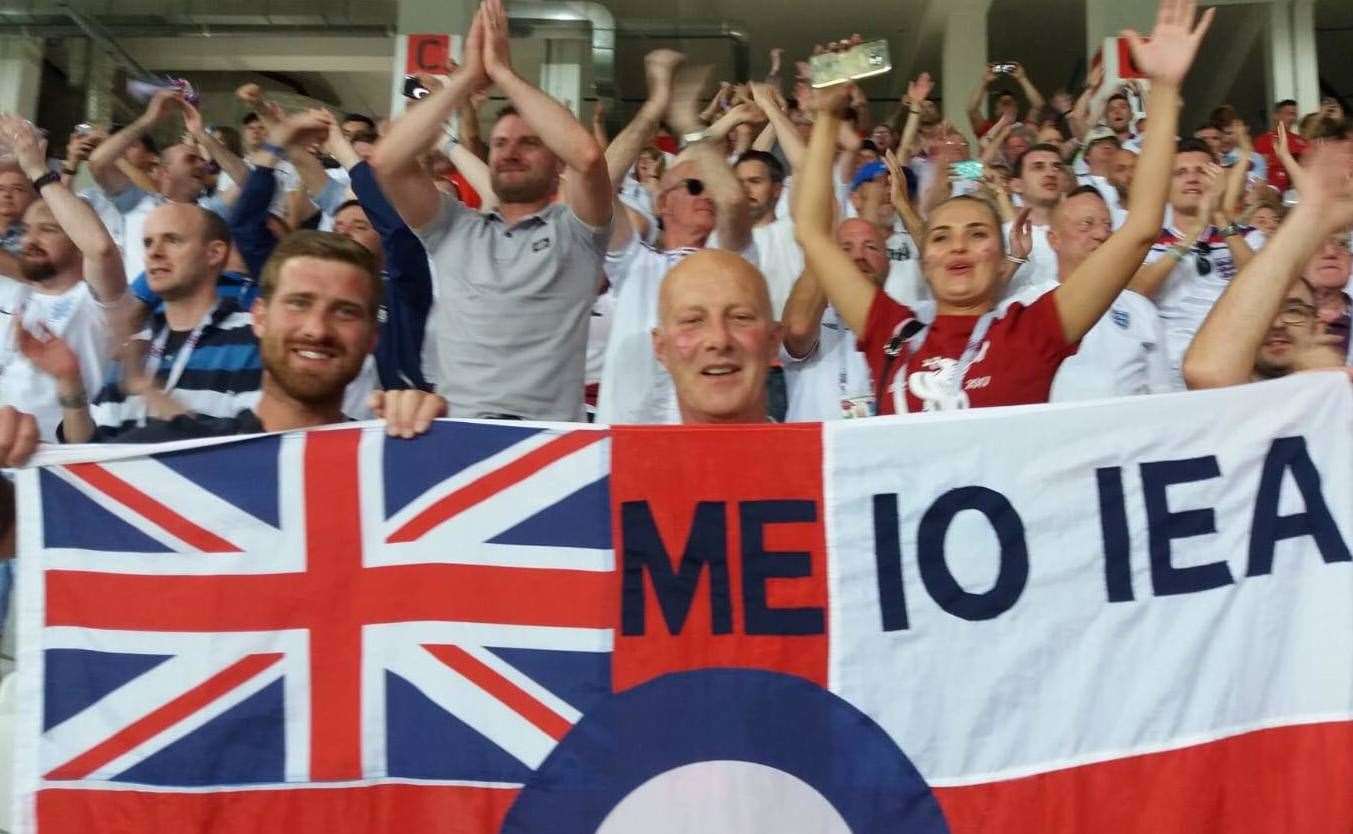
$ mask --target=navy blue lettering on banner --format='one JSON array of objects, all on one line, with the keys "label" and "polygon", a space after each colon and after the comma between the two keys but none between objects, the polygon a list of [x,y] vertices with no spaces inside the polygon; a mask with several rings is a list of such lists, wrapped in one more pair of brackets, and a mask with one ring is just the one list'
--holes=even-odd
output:
[{"label": "navy blue lettering on banner", "polygon": [[824,611],[819,607],[773,608],[768,605],[766,583],[772,579],[795,579],[809,577],[812,573],[811,553],[805,552],[786,552],[766,551],[764,544],[764,527],[769,524],[813,522],[817,520],[816,503],[810,500],[764,500],[740,502],[740,522],[742,549],[742,586],[744,606],[744,631],[750,635],[811,635],[825,633]]},{"label": "navy blue lettering on banner", "polygon": [[1215,455],[1190,459],[1143,463],[1140,468],[1148,524],[1151,576],[1155,595],[1162,596],[1194,593],[1232,584],[1233,579],[1227,564],[1223,561],[1188,567],[1175,567],[1172,563],[1172,541],[1216,533],[1215,512],[1210,508],[1170,512],[1167,490],[1170,485],[1198,482],[1220,477],[1220,470]]},{"label": "navy blue lettering on banner", "polygon": [[[1296,436],[1275,439],[1265,459],[1254,508],[1246,575],[1251,577],[1271,574],[1276,543],[1281,540],[1307,536],[1312,537],[1325,563],[1353,561],[1348,545],[1343,540],[1323,496],[1320,476],[1310,457],[1304,437]],[[1278,515],[1283,477],[1285,472],[1290,472],[1305,505],[1305,512],[1290,515]]]},{"label": "navy blue lettering on banner", "polygon": [[694,600],[700,577],[705,567],[709,568],[711,604],[711,631],[718,635],[732,632],[732,610],[726,554],[726,514],[722,502],[700,502],[696,506],[690,530],[678,567],[674,572],[671,558],[664,545],[647,501],[622,502],[621,519],[623,550],[622,604],[622,634],[643,635],[646,629],[644,575],[647,571],[670,635],[681,633]]},{"label": "navy blue lettering on banner", "polygon": [[873,519],[876,565],[876,572],[883,632],[889,632],[909,629],[909,621],[904,592],[897,494],[892,493],[873,495]]},{"label": "navy blue lettering on banner", "polygon": [[[963,619],[977,621],[993,619],[1011,608],[1018,600],[1028,580],[1029,561],[1023,525],[1018,514],[1005,496],[989,488],[970,486],[948,491],[933,503],[923,516],[918,532],[918,561],[921,578],[932,598],[947,612]],[[945,537],[956,514],[967,510],[975,510],[982,513],[992,525],[999,543],[999,567],[996,582],[986,593],[970,593],[960,586],[949,569],[945,556]]]},{"label": "navy blue lettering on banner", "polygon": [[1131,573],[1131,541],[1127,521],[1121,467],[1105,467],[1096,470],[1098,489],[1101,531],[1105,561],[1105,583],[1109,602],[1128,602],[1134,600]]}]

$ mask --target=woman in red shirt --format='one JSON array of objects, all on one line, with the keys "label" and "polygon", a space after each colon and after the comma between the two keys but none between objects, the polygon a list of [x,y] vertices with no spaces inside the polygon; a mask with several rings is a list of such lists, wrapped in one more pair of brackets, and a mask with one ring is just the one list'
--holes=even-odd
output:
[{"label": "woman in red shirt", "polygon": [[1123,225],[1054,290],[1033,301],[1002,301],[1009,271],[1001,225],[994,208],[977,197],[954,197],[932,210],[921,241],[922,271],[935,299],[934,309],[913,309],[895,302],[865,276],[837,246],[832,235],[835,212],[831,195],[830,171],[841,115],[850,101],[845,85],[819,91],[817,118],[799,182],[796,203],[796,233],[804,250],[806,263],[822,283],[833,306],[855,334],[873,373],[880,414],[1047,402],[1055,371],[1131,280],[1161,228],[1173,161],[1180,87],[1214,13],[1209,9],[1195,28],[1196,0],[1160,0],[1158,19],[1148,42],[1129,31],[1136,65],[1151,79],[1148,126],[1129,202],[1134,208]]}]

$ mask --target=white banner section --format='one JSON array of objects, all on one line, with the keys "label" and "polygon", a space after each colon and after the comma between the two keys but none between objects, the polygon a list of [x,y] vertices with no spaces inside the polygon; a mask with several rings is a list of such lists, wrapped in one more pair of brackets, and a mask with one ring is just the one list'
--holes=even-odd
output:
[{"label": "white banner section", "polygon": [[1353,391],[1343,374],[1309,374],[1240,388],[1059,406],[1022,407],[832,423],[826,429],[826,492],[830,595],[830,687],[887,729],[933,787],[975,784],[1196,744],[1263,728],[1348,719],[1353,712]]}]

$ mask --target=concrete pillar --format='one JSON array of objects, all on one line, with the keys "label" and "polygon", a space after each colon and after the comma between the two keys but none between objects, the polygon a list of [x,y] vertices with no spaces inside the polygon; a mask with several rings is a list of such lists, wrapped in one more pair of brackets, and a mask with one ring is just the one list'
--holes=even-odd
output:
[{"label": "concrete pillar", "polygon": [[85,97],[85,121],[93,124],[108,125],[114,120],[115,98],[116,63],[101,49],[97,48],[91,43],[87,58]]},{"label": "concrete pillar", "polygon": [[545,42],[545,56],[540,68],[539,85],[542,90],[570,108],[576,117],[582,118],[582,101],[584,94],[584,63],[590,59],[590,52],[586,41],[579,38],[567,39],[551,39]]},{"label": "concrete pillar", "polygon": [[464,35],[468,30],[478,5],[477,0],[399,0],[396,27],[397,32],[392,70],[391,97],[391,115],[402,112],[404,101],[402,92],[407,56],[407,35],[425,33],[439,33],[451,35],[451,54],[459,61],[461,57],[461,43]]},{"label": "concrete pillar", "polygon": [[19,115],[31,119],[36,119],[44,48],[42,39],[18,36],[0,36],[0,111]]},{"label": "concrete pillar", "polygon": [[1273,0],[1268,8],[1268,105],[1280,100],[1296,99],[1300,113],[1305,113],[1317,110],[1320,98],[1316,45],[1314,5],[1313,0]]},{"label": "concrete pillar", "polygon": [[1298,101],[1300,113],[1309,113],[1319,108],[1320,95],[1314,0],[1294,0],[1292,7],[1293,64],[1295,93],[1291,96]]},{"label": "concrete pillar", "polygon": [[947,5],[944,25],[940,81],[944,116],[956,127],[966,132],[968,121],[966,117],[966,104],[972,90],[980,84],[988,61],[987,48],[987,14],[991,0],[960,0]]}]

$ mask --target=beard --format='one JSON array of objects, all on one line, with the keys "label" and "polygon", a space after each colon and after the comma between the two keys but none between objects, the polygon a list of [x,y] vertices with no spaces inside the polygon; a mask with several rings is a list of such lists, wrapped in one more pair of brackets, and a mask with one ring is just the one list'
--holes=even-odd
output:
[{"label": "beard", "polygon": [[[281,338],[265,339],[260,343],[262,363],[265,371],[287,395],[299,402],[309,406],[325,406],[342,401],[347,386],[358,374],[365,359],[364,355],[353,356],[340,353],[330,373],[319,373],[295,368],[289,365],[291,346]],[[316,346],[337,352],[341,350],[337,344],[328,343]]]},{"label": "beard", "polygon": [[505,181],[497,170],[491,172],[491,185],[494,192],[503,203],[532,203],[542,201],[554,191],[554,177],[547,173],[523,179],[517,179],[510,182]]},{"label": "beard", "polygon": [[19,262],[21,274],[26,280],[35,283],[44,283],[53,277],[56,273],[56,266],[49,260],[37,260],[26,257],[20,257]]}]

